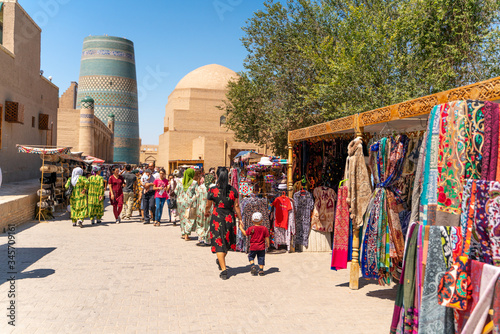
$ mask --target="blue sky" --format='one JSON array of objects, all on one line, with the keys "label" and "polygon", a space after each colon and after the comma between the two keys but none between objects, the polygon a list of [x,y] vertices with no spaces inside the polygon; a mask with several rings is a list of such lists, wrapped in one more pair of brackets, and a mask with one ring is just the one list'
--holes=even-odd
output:
[{"label": "blue sky", "polygon": [[[263,8],[264,0],[145,0],[141,1],[121,0],[18,0],[21,5],[42,29],[41,67],[46,77],[53,76],[53,81],[59,88],[61,95],[69,86],[71,81],[78,81],[83,38],[90,35],[107,35],[127,38],[134,41],[138,86],[143,88],[139,103],[140,133],[143,144],[158,144],[158,137],[163,131],[163,118],[168,96],[172,91],[179,80],[192,70],[204,65],[215,63],[225,66],[237,72],[242,70],[246,52],[240,40],[243,34],[241,28],[254,12]],[[150,73],[156,73],[154,81],[143,83]]]}]

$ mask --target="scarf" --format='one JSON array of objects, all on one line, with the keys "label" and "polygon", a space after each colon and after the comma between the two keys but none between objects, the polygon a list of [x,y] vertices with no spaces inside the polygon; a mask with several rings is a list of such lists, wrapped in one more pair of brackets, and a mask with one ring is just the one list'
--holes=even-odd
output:
[{"label": "scarf", "polygon": [[363,143],[360,138],[356,138],[348,145],[348,157],[346,163],[345,174],[344,179],[347,179],[346,183],[347,189],[346,199],[350,209],[350,216],[353,221],[354,228],[358,228],[363,225],[363,216],[369,201],[372,192],[370,179],[363,155]]},{"label": "scarf", "polygon": [[207,190],[211,187],[209,186],[214,183],[215,179],[214,175],[210,173],[207,173],[205,176],[205,178],[204,183]]},{"label": "scarf", "polygon": [[83,169],[79,167],[78,167],[74,169],[73,169],[72,173],[71,182],[72,186],[75,187],[78,181],[79,177],[83,175]]},{"label": "scarf", "polygon": [[194,169],[189,168],[184,172],[183,181],[183,187],[184,191],[188,191],[187,190],[191,185],[193,181],[193,176],[194,178],[195,173]]}]

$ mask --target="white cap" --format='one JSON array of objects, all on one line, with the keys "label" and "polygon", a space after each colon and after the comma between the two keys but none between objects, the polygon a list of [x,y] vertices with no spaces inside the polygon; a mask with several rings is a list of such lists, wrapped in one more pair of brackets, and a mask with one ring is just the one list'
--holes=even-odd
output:
[{"label": "white cap", "polygon": [[256,212],[252,214],[252,222],[258,222],[262,221],[262,217],[263,218],[261,213],[260,212]]}]

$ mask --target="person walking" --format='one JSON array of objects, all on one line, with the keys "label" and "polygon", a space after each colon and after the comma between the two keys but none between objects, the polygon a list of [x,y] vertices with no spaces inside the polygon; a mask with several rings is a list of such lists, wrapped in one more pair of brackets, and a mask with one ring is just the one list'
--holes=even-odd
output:
[{"label": "person walking", "polygon": [[71,218],[74,227],[78,224],[78,226],[83,227],[83,220],[87,217],[88,213],[87,195],[88,185],[88,180],[83,175],[83,169],[79,167],[75,167],[72,172],[72,176],[65,185],[66,190],[71,186],[73,189],[70,198]]},{"label": "person walking", "polygon": [[122,175],[125,181],[125,185],[123,188],[123,198],[124,206],[122,215],[122,219],[130,220],[133,210],[134,196],[135,196],[134,191],[134,187],[137,180],[136,175],[131,172],[131,166],[126,164],[125,171]]},{"label": "person walking", "polygon": [[155,199],[156,208],[155,213],[156,222],[155,222],[154,226],[160,226],[163,209],[165,202],[168,198],[168,180],[166,177],[166,171],[162,168],[159,172],[159,178],[154,181]]},{"label": "person walking", "polygon": [[[268,228],[262,225],[263,218],[262,213],[258,212],[254,212],[252,216],[252,221],[254,225],[245,230],[243,224],[241,220],[240,221],[239,227],[243,235],[250,238],[250,252],[248,256],[249,262],[251,266],[251,274],[255,276],[257,275],[264,276],[264,271],[266,248],[270,247],[269,238],[270,234]],[[255,257],[257,257],[259,267],[255,266],[254,263]]]},{"label": "person walking", "polygon": [[89,185],[88,190],[88,216],[90,217],[92,225],[94,225],[96,221],[100,225],[104,211],[104,196],[105,190],[104,181],[103,177],[99,175],[98,169],[94,169],[92,175],[88,180]]},{"label": "person walking", "polygon": [[195,223],[196,218],[192,219],[189,218],[190,214],[190,209],[196,199],[195,195],[196,193],[197,182],[194,179],[195,175],[195,171],[189,167],[184,173],[182,184],[179,184],[176,188],[175,193],[177,197],[177,207],[179,217],[182,236],[186,241],[190,240],[189,235],[194,231]]},{"label": "person walking", "polygon": [[216,263],[221,271],[220,276],[223,280],[228,279],[228,273],[225,259],[229,250],[235,250],[236,246],[236,217],[242,222],[241,211],[239,205],[238,196],[238,191],[229,184],[228,175],[228,170],[224,167],[217,169],[217,181],[216,186],[209,189],[207,198],[207,202],[205,212],[206,217],[210,216],[210,208],[213,206],[210,229],[211,246],[211,251],[217,255]]},{"label": "person walking", "polygon": [[144,220],[144,224],[150,224],[152,218],[154,222],[154,200],[155,192],[153,188],[155,179],[152,175],[152,171],[150,169],[146,169],[144,174],[141,180],[144,188],[143,201]]},{"label": "person walking", "polygon": [[[197,216],[196,221],[196,232],[198,235],[198,241],[197,246],[210,246],[209,229],[210,231],[210,216],[206,217],[205,212],[206,208],[208,191],[207,182],[211,183],[212,182],[205,177],[204,182],[199,181],[199,185],[196,189]],[[210,173],[209,175],[213,177]]]},{"label": "person walking", "polygon": [[119,175],[120,169],[116,166],[112,168],[112,174],[109,178],[108,182],[110,201],[113,207],[113,211],[115,218],[115,223],[119,224],[121,221],[120,215],[123,207],[123,193],[124,179],[122,175]]},{"label": "person walking", "polygon": [[143,220],[143,214],[141,206],[142,198],[142,187],[140,179],[141,177],[140,170],[136,169],[131,172],[136,176],[136,181],[134,185],[134,198],[133,211],[139,211],[139,215],[141,216],[141,220]]},{"label": "person walking", "polygon": [[177,207],[175,191],[177,184],[173,174],[169,174],[169,180],[168,189],[167,187],[169,198],[167,199],[167,203],[169,210],[169,216],[170,222],[172,222],[174,227],[175,225],[176,227],[177,215]]}]

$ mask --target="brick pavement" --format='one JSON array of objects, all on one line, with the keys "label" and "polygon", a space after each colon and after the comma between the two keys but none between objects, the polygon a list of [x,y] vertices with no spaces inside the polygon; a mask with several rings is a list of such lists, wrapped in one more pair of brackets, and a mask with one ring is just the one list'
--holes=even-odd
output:
[{"label": "brick pavement", "polygon": [[[93,226],[86,220],[84,228],[72,227],[68,219],[41,224],[29,223],[16,229],[16,264],[18,273],[16,284],[16,326],[14,330],[7,323],[6,311],[9,286],[6,282],[7,260],[7,234],[0,234],[0,307],[3,311],[0,320],[0,333],[265,333],[388,333],[396,291],[395,287],[380,287],[373,282],[361,281],[359,291],[348,289],[348,270],[335,272],[329,269],[331,255],[327,253],[270,254],[266,256],[268,275],[254,278],[248,272],[246,255],[239,253],[230,253],[227,258],[231,276],[226,282],[220,279],[214,256],[208,248],[195,246],[196,241],[187,242],[180,239],[180,229],[169,224],[156,227],[141,224],[137,219],[119,224],[109,223]],[[106,207],[105,221],[113,222],[111,207]]]}]

